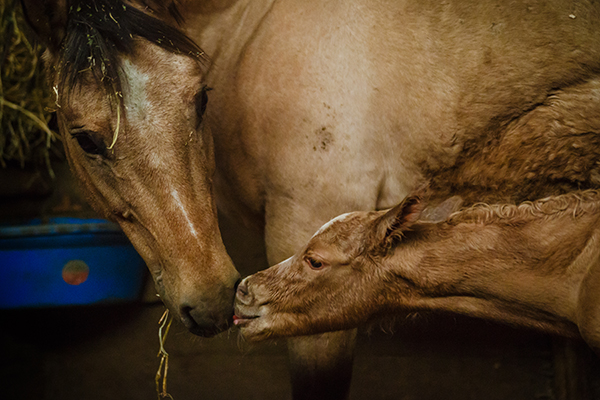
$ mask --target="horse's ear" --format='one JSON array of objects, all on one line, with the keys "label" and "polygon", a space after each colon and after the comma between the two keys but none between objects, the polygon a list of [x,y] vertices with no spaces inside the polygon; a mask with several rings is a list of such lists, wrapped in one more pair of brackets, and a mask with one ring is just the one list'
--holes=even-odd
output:
[{"label": "horse's ear", "polygon": [[39,40],[47,46],[51,52],[56,53],[60,48],[61,43],[65,36],[66,30],[68,12],[67,7],[67,0],[21,0],[26,21],[38,36]]},{"label": "horse's ear", "polygon": [[420,195],[411,195],[406,198],[400,203],[375,220],[372,240],[374,241],[373,245],[377,247],[389,248],[394,241],[403,237],[405,232],[409,230],[412,225],[419,220],[424,207],[422,200]]}]

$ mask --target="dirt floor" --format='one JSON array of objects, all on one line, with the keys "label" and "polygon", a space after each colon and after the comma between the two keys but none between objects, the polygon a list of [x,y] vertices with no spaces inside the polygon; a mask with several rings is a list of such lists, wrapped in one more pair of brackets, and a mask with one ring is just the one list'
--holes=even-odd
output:
[{"label": "dirt floor", "polygon": [[[396,323],[393,333],[386,333],[377,327],[360,331],[351,394],[351,400],[399,399],[403,400],[600,400],[600,360],[583,344],[461,317],[445,315],[433,315]],[[0,310],[0,341],[2,348],[0,370],[0,399],[87,400],[131,400],[156,398],[155,375],[159,365],[158,321],[165,308],[153,296],[151,284],[144,296],[133,304],[68,308]],[[174,324],[165,347],[169,353],[168,390],[175,400],[288,399],[290,391],[285,340],[252,345],[243,342],[235,329],[211,339],[194,337],[178,324]],[[0,175],[0,221],[32,215],[65,212],[84,215],[90,212],[74,193],[66,169],[58,167],[59,180],[51,183],[48,190],[41,192],[8,189],[31,181],[31,176]],[[244,275],[254,266],[264,262],[264,255],[257,243],[261,240],[225,222],[223,224],[224,236],[233,259]],[[234,247],[233,236],[238,239]]]}]

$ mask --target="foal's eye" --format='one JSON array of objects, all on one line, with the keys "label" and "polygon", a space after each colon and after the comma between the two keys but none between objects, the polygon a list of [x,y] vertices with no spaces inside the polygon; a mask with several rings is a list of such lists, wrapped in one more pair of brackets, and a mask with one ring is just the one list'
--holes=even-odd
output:
[{"label": "foal's eye", "polygon": [[318,270],[322,268],[323,268],[324,264],[321,262],[311,257],[306,257],[305,260],[312,269]]},{"label": "foal's eye", "polygon": [[100,154],[105,151],[105,147],[103,142],[93,137],[89,132],[82,131],[80,132],[72,133],[72,137],[76,139],[78,143],[82,150],[89,154]]}]

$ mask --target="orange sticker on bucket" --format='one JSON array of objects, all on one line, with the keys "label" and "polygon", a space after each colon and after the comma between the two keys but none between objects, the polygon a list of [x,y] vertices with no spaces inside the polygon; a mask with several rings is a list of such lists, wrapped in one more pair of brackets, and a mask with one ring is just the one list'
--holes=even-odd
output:
[{"label": "orange sticker on bucket", "polygon": [[89,267],[84,261],[80,260],[72,260],[65,264],[62,270],[62,277],[65,282],[71,285],[78,285],[86,281],[88,277],[89,273]]}]

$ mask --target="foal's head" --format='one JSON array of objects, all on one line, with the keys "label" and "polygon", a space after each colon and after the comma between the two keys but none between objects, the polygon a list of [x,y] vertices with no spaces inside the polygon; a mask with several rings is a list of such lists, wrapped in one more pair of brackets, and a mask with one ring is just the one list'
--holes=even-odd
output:
[{"label": "foal's head", "polygon": [[[413,229],[426,228],[444,220],[461,205],[460,197],[453,197],[438,205],[426,208],[420,194],[408,197],[400,204],[388,211],[355,212],[342,215],[325,224],[296,255],[272,267],[245,278],[238,286],[235,306],[236,314],[235,320],[245,338],[252,340],[262,340],[271,337],[305,335],[353,328],[374,318],[388,313],[390,293],[400,293],[408,298],[415,293],[414,284],[398,275],[394,266],[398,259],[408,265],[415,263],[414,248],[419,246],[418,236],[408,235]],[[399,286],[391,291],[390,286]]]},{"label": "foal's head", "polygon": [[102,215],[119,223],[149,267],[161,298],[192,332],[202,335],[212,335],[227,327],[230,321],[234,288],[239,276],[226,253],[220,237],[212,188],[214,165],[212,138],[202,119],[207,103],[207,93],[203,81],[203,52],[173,25],[180,15],[158,7],[153,11],[144,4],[107,0],[22,0],[30,24],[48,47],[45,58],[55,96],[60,129],[69,162],[94,208]]}]

